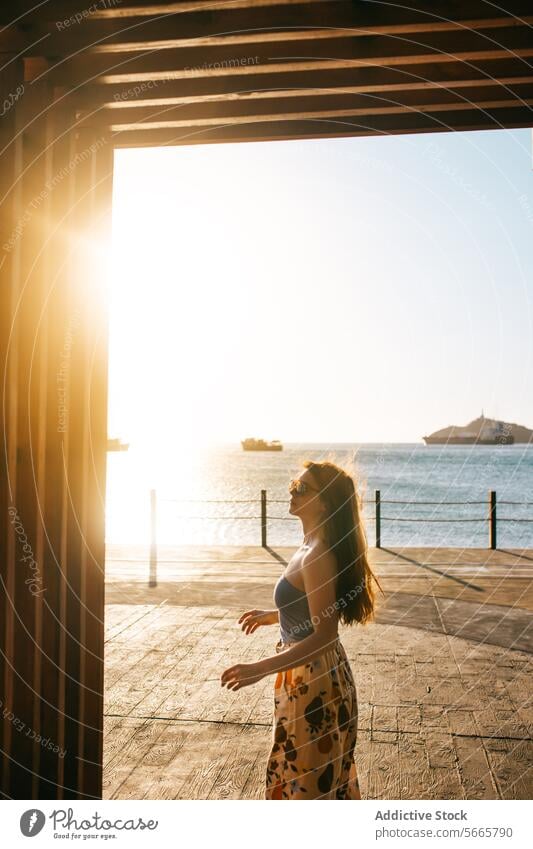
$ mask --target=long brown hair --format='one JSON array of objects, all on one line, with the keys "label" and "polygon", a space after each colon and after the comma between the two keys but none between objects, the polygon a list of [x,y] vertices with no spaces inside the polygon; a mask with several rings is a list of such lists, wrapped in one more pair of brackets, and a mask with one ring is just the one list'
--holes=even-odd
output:
[{"label": "long brown hair", "polygon": [[325,517],[320,529],[329,550],[335,554],[338,570],[336,596],[340,622],[347,625],[357,622],[363,624],[374,618],[375,600],[374,581],[384,595],[380,584],[370,567],[368,559],[368,545],[362,518],[362,498],[359,493],[353,476],[342,467],[330,461],[320,461],[304,460],[302,465],[310,471],[320,490],[319,498],[325,506]]}]

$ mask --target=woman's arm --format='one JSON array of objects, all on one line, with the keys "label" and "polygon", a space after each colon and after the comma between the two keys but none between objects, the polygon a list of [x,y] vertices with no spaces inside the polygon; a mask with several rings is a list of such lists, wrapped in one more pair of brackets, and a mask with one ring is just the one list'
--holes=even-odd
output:
[{"label": "woman's arm", "polygon": [[337,567],[334,555],[325,546],[311,558],[306,558],[302,565],[302,574],[308,601],[311,618],[315,631],[284,651],[254,663],[237,664],[224,671],[221,678],[221,684],[233,690],[255,683],[267,675],[293,668],[316,657],[334,641],[337,635],[338,613],[336,602],[336,589]]}]

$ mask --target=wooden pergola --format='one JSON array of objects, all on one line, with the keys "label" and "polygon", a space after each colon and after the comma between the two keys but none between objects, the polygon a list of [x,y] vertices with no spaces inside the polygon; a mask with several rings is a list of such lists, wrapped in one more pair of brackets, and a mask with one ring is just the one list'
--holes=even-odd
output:
[{"label": "wooden pergola", "polygon": [[371,0],[186,0],[165,3],[142,0],[70,1],[2,3],[0,130],[1,161],[0,324],[3,426],[0,477],[1,552],[1,793],[4,798],[101,798],[102,786],[104,571],[104,516],[107,428],[107,291],[103,246],[109,234],[114,148],[530,127],[533,123],[533,8],[531,0],[508,0],[504,7],[482,0],[396,4]]}]

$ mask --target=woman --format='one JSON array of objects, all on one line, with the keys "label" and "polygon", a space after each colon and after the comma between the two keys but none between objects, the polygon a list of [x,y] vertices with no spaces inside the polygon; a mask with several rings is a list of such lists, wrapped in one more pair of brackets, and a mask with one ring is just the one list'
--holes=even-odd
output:
[{"label": "woman", "polygon": [[273,740],[266,771],[265,799],[361,799],[354,759],[358,714],[355,682],[344,648],[338,637],[338,624],[364,623],[372,617],[374,608],[373,580],[381,588],[368,564],[366,538],[360,517],[360,501],[351,476],[335,463],[304,461],[305,472],[288,486],[291,496],[289,511],[302,521],[303,543],[291,558],[274,591],[275,610],[249,610],[238,619],[245,634],[252,634],[258,627],[279,623],[280,635],[275,654],[255,663],[236,664],[223,672],[220,684],[233,691],[254,683],[275,672]]}]

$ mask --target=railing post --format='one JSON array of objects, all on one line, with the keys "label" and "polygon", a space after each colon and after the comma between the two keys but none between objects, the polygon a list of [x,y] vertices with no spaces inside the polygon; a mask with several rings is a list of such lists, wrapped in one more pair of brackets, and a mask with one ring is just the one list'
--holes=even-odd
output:
[{"label": "railing post", "polygon": [[381,548],[381,505],[380,490],[375,490],[375,526],[376,544],[376,548]]},{"label": "railing post", "polygon": [[490,541],[490,549],[497,549],[497,523],[496,500],[496,491],[490,490],[489,493],[489,519]]},{"label": "railing post", "polygon": [[261,491],[261,546],[267,548],[267,492],[264,488]]},{"label": "railing post", "polygon": [[155,587],[157,584],[157,539],[156,535],[157,523],[157,506],[156,489],[151,489],[150,494],[151,522],[150,564],[149,583],[149,587]]}]

